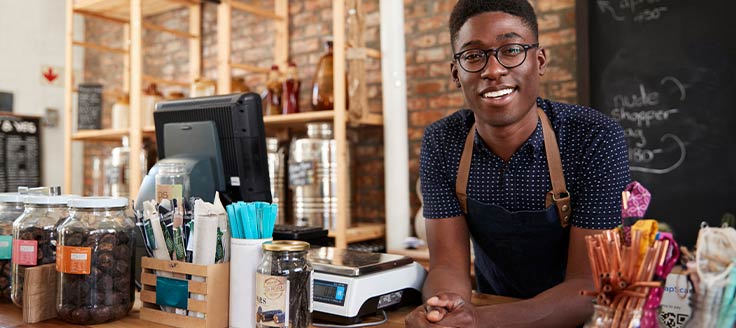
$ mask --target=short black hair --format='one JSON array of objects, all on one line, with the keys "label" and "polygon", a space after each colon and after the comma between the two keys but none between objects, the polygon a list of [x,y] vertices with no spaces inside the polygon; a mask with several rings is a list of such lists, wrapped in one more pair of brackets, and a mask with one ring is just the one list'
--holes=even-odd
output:
[{"label": "short black hair", "polygon": [[521,18],[524,23],[533,33],[535,39],[538,39],[538,27],[536,15],[533,8],[527,0],[459,0],[454,7],[450,16],[449,24],[451,39],[451,45],[453,48],[459,31],[466,21],[476,15],[488,12],[503,12]]}]

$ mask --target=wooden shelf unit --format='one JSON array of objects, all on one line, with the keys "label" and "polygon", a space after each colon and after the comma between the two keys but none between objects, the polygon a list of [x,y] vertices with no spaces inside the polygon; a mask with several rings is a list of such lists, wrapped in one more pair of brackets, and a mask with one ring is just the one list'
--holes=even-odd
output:
[{"label": "wooden shelf unit", "polygon": [[[77,141],[87,142],[119,140],[124,136],[129,136],[130,158],[138,158],[142,150],[143,137],[153,135],[149,127],[142,127],[142,115],[141,100],[144,81],[188,87],[201,75],[201,9],[200,0],[66,0],[66,43],[65,47],[66,59],[65,65],[70,73],[73,69],[73,47],[77,46],[124,55],[123,92],[129,93],[130,110],[129,129],[113,130],[108,129],[89,131],[74,131],[74,114],[73,93],[77,90],[74,84],[82,81],[72,81],[72,74],[65,74],[65,170],[64,193],[72,193],[72,142]],[[142,29],[148,29],[189,39],[189,82],[172,81],[143,74],[143,54]],[[115,48],[74,40],[74,15],[78,15],[100,19],[111,23],[123,25],[126,48]],[[179,31],[142,21],[146,17],[182,8],[189,8],[189,31]],[[129,194],[136,195],[142,180],[140,161],[130,161]]]},{"label": "wooden shelf unit", "polygon": [[[378,126],[383,125],[383,117],[379,114],[366,115],[357,122],[348,122],[346,91],[346,80],[342,78],[346,75],[346,47],[345,19],[346,15],[345,0],[332,1],[333,34],[334,107],[333,111],[307,112],[286,115],[264,116],[264,122],[268,130],[302,127],[311,122],[332,122],[337,154],[337,195],[349,195],[350,179],[347,136],[347,123]],[[267,74],[271,67],[263,67],[231,62],[231,18],[233,9],[244,11],[272,21],[275,25],[274,63],[285,68],[289,57],[289,33],[288,0],[275,0],[273,12],[268,10],[233,0],[222,0],[218,8],[218,80],[217,89],[219,94],[228,94],[231,90],[232,69],[240,69],[249,72]],[[336,227],[330,231],[330,236],[335,238],[335,247],[346,248],[349,243],[385,237],[385,224],[367,224],[349,227],[351,212],[349,199],[338,196]],[[380,50],[362,48],[366,57],[380,60]]]}]

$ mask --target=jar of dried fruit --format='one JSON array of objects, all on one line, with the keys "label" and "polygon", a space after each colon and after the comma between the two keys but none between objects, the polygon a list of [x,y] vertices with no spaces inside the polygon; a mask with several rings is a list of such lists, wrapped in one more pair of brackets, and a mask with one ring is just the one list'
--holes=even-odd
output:
[{"label": "jar of dried fruit", "polygon": [[23,301],[23,287],[26,268],[52,263],[56,262],[56,230],[57,224],[68,216],[67,202],[71,196],[39,196],[25,196],[24,201],[24,212],[13,222],[13,243],[11,291],[12,300],[17,306],[22,307]]},{"label": "jar of dried fruit", "polygon": [[1,193],[0,196],[0,299],[6,301],[11,301],[11,265],[12,227],[14,220],[18,218],[24,211],[23,198],[24,196],[17,193]]},{"label": "jar of dried fruit", "polygon": [[133,256],[135,223],[126,213],[128,203],[127,199],[118,197],[85,197],[70,199],[69,204],[69,217],[58,226],[57,269],[58,273],[57,311],[60,318],[70,323],[86,325],[107,322],[125,317],[132,307],[134,300],[134,267]]}]

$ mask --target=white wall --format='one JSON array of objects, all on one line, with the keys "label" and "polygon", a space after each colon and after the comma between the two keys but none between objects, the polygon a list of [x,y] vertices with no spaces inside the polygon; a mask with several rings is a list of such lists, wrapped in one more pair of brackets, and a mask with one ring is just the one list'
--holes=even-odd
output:
[{"label": "white wall", "polygon": [[[0,5],[0,90],[14,93],[14,112],[18,114],[44,116],[46,108],[56,108],[61,116],[57,127],[42,128],[43,160],[43,185],[62,185],[64,177],[64,86],[53,86],[43,85],[41,81],[41,65],[63,67],[65,62],[64,38],[65,34],[65,0],[47,0],[11,1],[1,0]],[[82,68],[83,51],[75,50],[75,68]],[[76,165],[80,168],[75,177],[76,192],[81,192],[81,165]],[[81,18],[76,18],[77,40],[83,40]],[[80,145],[75,145],[77,157],[76,163],[81,163]],[[63,80],[63,75],[57,78]]]}]

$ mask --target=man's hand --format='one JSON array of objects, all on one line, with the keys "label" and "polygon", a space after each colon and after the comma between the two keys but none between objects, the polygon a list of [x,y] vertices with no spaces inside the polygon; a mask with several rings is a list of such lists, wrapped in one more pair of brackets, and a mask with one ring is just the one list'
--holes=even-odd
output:
[{"label": "man's hand", "polygon": [[[475,307],[468,301],[466,302],[460,295],[453,293],[441,293],[426,300],[426,305],[434,309],[439,309],[430,311],[427,316],[430,321],[435,322],[443,326],[456,327],[478,327],[478,314]],[[439,318],[439,320],[433,320],[431,319]]]},{"label": "man's hand", "polygon": [[405,323],[407,327],[477,327],[477,314],[475,308],[472,304],[466,302],[460,295],[453,293],[441,293],[428,299],[424,305],[418,307],[407,316]]}]

